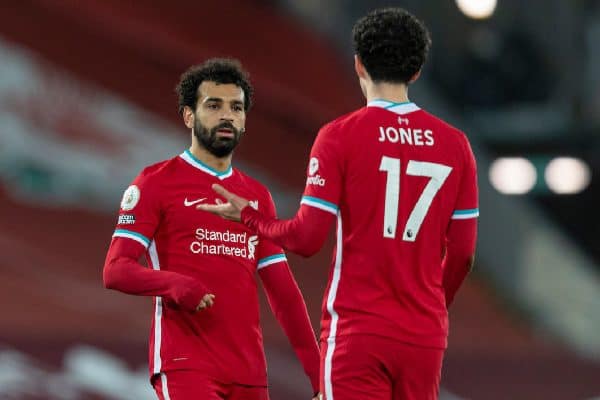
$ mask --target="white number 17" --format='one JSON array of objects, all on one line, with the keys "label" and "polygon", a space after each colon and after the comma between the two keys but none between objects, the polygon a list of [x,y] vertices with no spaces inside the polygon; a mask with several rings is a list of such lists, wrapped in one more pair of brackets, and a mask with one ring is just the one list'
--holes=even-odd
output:
[{"label": "white number 17", "polygon": [[[425,217],[435,196],[451,172],[452,168],[442,164],[409,160],[407,167],[406,174],[413,176],[422,176],[431,178],[422,193],[415,206],[410,214],[405,226],[402,239],[405,241],[414,242]],[[395,238],[397,225],[400,189],[400,170],[401,164],[400,159],[383,156],[381,162],[379,170],[387,173],[383,234],[384,238]]]}]

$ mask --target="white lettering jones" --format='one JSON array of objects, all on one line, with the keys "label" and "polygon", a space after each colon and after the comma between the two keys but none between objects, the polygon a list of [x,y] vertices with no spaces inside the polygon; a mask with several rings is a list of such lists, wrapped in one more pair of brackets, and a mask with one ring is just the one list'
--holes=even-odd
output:
[{"label": "white lettering jones", "polygon": [[417,146],[433,146],[435,143],[433,131],[428,129],[424,130],[420,129],[388,127],[379,127],[379,136],[378,141],[383,142],[398,143]]}]

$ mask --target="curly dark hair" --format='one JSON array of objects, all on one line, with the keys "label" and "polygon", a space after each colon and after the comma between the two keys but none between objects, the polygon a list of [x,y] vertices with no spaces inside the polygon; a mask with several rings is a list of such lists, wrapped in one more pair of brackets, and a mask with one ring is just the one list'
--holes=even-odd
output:
[{"label": "curly dark hair", "polygon": [[354,50],[365,67],[369,75],[374,82],[407,83],[422,67],[426,59],[431,43],[430,35],[424,24],[414,16],[402,8],[384,8],[375,10],[358,20],[353,29]]},{"label": "curly dark hair", "polygon": [[238,60],[230,58],[211,58],[200,64],[191,67],[181,75],[180,80],[175,89],[178,97],[179,112],[182,116],[185,105],[195,111],[198,98],[198,89],[203,81],[209,81],[221,84],[234,84],[242,89],[244,93],[244,108],[246,112],[250,109],[254,90],[250,82],[248,73],[243,68],[241,64]]}]

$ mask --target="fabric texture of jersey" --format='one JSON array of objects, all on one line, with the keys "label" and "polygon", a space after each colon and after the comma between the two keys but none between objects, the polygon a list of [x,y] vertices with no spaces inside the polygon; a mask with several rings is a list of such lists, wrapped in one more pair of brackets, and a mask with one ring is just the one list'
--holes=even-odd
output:
[{"label": "fabric texture of jersey", "polygon": [[114,237],[134,240],[147,249],[147,260],[149,267],[158,270],[173,271],[195,278],[216,296],[214,306],[194,314],[175,308],[156,297],[154,303],[154,315],[150,338],[150,375],[166,371],[183,370],[205,371],[207,375],[225,383],[231,382],[250,385],[266,385],[266,366],[259,320],[257,289],[255,274],[258,270],[287,260],[281,248],[256,235],[242,224],[229,221],[197,210],[196,205],[202,203],[216,203],[217,197],[210,185],[225,181],[252,201],[253,207],[268,215],[275,216],[275,209],[271,196],[264,186],[236,169],[230,168],[224,172],[215,171],[195,158],[187,151],[179,156],[146,168],[125,192]]},{"label": "fabric texture of jersey", "polygon": [[463,133],[421,109],[413,103],[395,103],[377,100],[354,112],[325,125],[320,131],[312,148],[307,174],[307,184],[301,203],[337,215],[337,242],[328,285],[323,303],[322,339],[327,345],[323,372],[330,376],[336,338],[356,334],[376,335],[419,346],[444,349],[447,345],[448,319],[444,295],[442,262],[447,230],[452,219],[467,219],[479,216],[478,207],[475,160],[467,138]]}]

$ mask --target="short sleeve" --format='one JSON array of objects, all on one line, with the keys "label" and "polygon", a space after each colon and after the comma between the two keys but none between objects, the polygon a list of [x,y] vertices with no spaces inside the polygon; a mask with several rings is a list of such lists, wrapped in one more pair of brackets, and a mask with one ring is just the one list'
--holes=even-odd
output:
[{"label": "short sleeve", "polygon": [[146,248],[149,246],[160,221],[160,200],[158,196],[160,192],[157,188],[157,185],[155,177],[142,174],[137,177],[125,191],[121,201],[117,224],[113,237],[119,237],[128,238],[137,242]]},{"label": "short sleeve", "polygon": [[473,152],[466,136],[464,136],[462,143],[464,158],[464,166],[460,180],[457,201],[452,215],[452,219],[467,219],[479,217],[478,198],[477,173],[476,161]]},{"label": "short sleeve", "polygon": [[318,208],[336,215],[338,210],[342,190],[343,178],[343,165],[340,144],[336,134],[336,130],[331,123],[322,128],[316,138],[311,151],[309,163],[307,170],[306,187],[300,204],[302,204]]},{"label": "short sleeve", "polygon": [[[287,258],[283,249],[264,237],[259,237],[259,240],[257,252],[257,270],[282,262],[287,262]],[[264,204],[264,209],[260,210],[266,217],[276,217],[276,210],[274,202],[269,192],[267,190],[267,195],[262,204]]]}]

